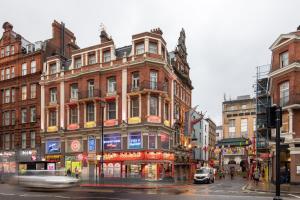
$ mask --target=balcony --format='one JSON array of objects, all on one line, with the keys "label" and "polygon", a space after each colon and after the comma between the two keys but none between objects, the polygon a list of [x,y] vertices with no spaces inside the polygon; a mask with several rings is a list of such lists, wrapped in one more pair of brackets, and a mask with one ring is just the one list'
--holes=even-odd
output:
[{"label": "balcony", "polygon": [[85,99],[92,99],[96,97],[100,97],[101,95],[101,91],[98,89],[94,89],[92,90],[80,91],[78,95],[78,97],[80,100]]},{"label": "balcony", "polygon": [[297,94],[291,94],[287,97],[284,97],[280,98],[280,102],[279,103],[282,108],[283,106],[283,109],[294,108],[300,108],[300,93],[295,93]]},{"label": "balcony", "polygon": [[168,85],[165,83],[160,82],[146,81],[142,81],[139,86],[133,85],[128,85],[128,92],[136,92],[146,90],[153,90],[157,91],[168,92]]}]

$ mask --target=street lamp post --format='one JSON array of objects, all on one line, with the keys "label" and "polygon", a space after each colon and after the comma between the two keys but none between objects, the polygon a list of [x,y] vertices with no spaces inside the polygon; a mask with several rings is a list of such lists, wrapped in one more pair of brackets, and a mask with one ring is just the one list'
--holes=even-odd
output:
[{"label": "street lamp post", "polygon": [[103,180],[104,176],[104,167],[103,169],[104,161],[104,109],[106,102],[102,101],[100,101],[101,113],[101,119],[102,117],[101,124],[101,157],[100,161],[101,167],[101,172],[99,178],[101,177]]}]

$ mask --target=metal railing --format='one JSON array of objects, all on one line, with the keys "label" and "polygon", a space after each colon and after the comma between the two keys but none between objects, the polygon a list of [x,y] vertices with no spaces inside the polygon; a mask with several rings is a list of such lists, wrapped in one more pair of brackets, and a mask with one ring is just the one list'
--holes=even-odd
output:
[{"label": "metal railing", "polygon": [[101,96],[101,91],[98,89],[92,89],[94,90],[89,90],[81,91],[79,92],[78,97],[80,99],[86,99],[90,98],[99,97]]},{"label": "metal railing", "polygon": [[168,87],[167,83],[158,82],[150,81],[143,81],[138,85],[134,85],[132,84],[128,85],[128,91],[132,92],[137,91],[141,91],[145,89],[151,90],[155,90],[168,92]]}]

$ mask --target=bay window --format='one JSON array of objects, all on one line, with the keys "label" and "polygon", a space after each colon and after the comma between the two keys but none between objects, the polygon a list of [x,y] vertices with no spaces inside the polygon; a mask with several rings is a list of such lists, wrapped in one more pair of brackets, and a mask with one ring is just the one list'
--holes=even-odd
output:
[{"label": "bay window", "polygon": [[87,110],[86,108],[87,112],[87,116],[86,114],[87,118],[87,122],[91,121],[95,121],[94,108],[94,103],[88,103],[87,106]]},{"label": "bay window", "polygon": [[131,117],[139,117],[139,98],[137,97],[135,97],[131,99]]},{"label": "bay window", "polygon": [[116,119],[116,102],[114,101],[110,102],[108,102],[107,105],[107,118],[108,120],[112,119]]},{"label": "bay window", "polygon": [[76,57],[74,60],[74,68],[76,69],[81,67],[82,65],[82,61],[81,57]]},{"label": "bay window", "polygon": [[150,115],[158,116],[158,97],[154,96],[150,96]]},{"label": "bay window", "polygon": [[145,52],[144,43],[145,42],[141,42],[141,43],[136,44],[136,55],[143,54]]},{"label": "bay window", "polygon": [[88,96],[89,98],[94,97],[94,80],[89,80],[88,83]]},{"label": "bay window", "polygon": [[157,82],[158,76],[157,75],[157,71],[151,71],[150,74],[150,89],[157,89]]},{"label": "bay window", "polygon": [[56,126],[57,124],[57,113],[56,112],[58,111],[54,110],[51,110],[49,113],[49,126]]},{"label": "bay window", "polygon": [[71,107],[69,111],[70,111],[70,124],[77,124],[78,122],[78,111],[77,107]]},{"label": "bay window", "polygon": [[149,42],[149,52],[155,54],[159,53],[158,52],[158,48],[157,43],[153,42]]},{"label": "bay window", "polygon": [[88,64],[90,64],[91,65],[96,63],[96,55],[94,54],[89,54],[88,57]]}]

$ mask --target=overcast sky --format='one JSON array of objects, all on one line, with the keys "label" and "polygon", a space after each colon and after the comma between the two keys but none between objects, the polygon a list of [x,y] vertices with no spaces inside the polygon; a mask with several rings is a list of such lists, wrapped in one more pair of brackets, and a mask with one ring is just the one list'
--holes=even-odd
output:
[{"label": "overcast sky", "polygon": [[295,30],[300,23],[299,0],[250,0],[246,1],[240,0],[208,0],[204,1],[198,0],[149,0],[112,0],[106,1],[94,0],[74,0],[22,1],[10,0],[1,2],[0,10],[1,16],[0,20],[1,26],[6,20],[13,24],[14,30],[32,42],[45,39],[51,37],[51,24],[54,19],[64,22],[68,28],[74,32],[77,38],[77,43],[81,48],[99,43],[99,36],[100,24],[104,23],[108,32],[113,38],[117,47],[131,44],[131,35],[148,30],[159,26],[167,43],[168,51],[174,50],[181,28],[185,28],[188,59],[191,70],[191,77],[194,88],[192,101],[193,105],[199,105],[199,109],[207,113],[219,125],[222,120],[222,104],[224,93],[229,97],[233,98],[239,95],[249,94],[253,95],[253,85],[255,80],[256,66],[267,64],[271,62],[269,47],[281,33],[287,33]]}]

